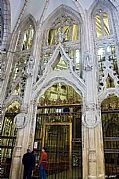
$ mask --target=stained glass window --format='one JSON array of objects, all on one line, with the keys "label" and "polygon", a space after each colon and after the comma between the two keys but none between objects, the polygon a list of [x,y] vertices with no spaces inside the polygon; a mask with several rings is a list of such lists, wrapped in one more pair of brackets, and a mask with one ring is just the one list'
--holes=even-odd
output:
[{"label": "stained glass window", "polygon": [[28,29],[24,32],[23,36],[22,49],[23,50],[27,50],[31,48],[32,46],[33,38],[34,32],[34,30],[31,24]]},{"label": "stained glass window", "polygon": [[71,41],[75,41],[79,39],[78,35],[78,31],[79,23],[78,25],[75,21],[74,23],[74,20],[69,17],[61,17],[61,19],[57,19],[55,23],[55,25],[51,26],[53,27],[49,29],[48,32],[48,41],[47,39],[48,45],[50,45],[57,44],[59,41],[59,33],[61,33],[63,42]]},{"label": "stained glass window", "polygon": [[109,36],[110,34],[109,19],[107,18],[109,18],[107,13],[100,11],[100,13],[95,16],[95,20],[96,32],[97,38],[100,38],[104,36]]},{"label": "stained glass window", "polygon": [[[73,69],[75,72],[75,70],[79,71],[80,69],[80,31],[81,31],[79,22],[78,22],[71,17],[69,16],[62,15],[57,18],[56,18],[55,22],[51,22],[53,23],[44,31],[43,37],[42,54],[42,60],[40,63],[39,71],[39,75],[43,74],[43,73],[45,69],[46,65],[51,58],[55,49],[56,49],[56,46],[60,43],[64,45],[63,47],[67,55],[71,60],[73,65]],[[57,57],[56,63],[53,67],[54,70],[64,70],[68,69],[68,67],[64,59],[64,55],[63,55],[59,53]]]}]

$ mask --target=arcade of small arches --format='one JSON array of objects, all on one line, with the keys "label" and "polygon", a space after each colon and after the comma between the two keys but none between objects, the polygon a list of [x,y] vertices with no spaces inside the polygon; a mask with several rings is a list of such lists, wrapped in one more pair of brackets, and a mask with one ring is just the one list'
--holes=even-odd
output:
[{"label": "arcade of small arches", "polygon": [[[118,43],[119,37],[118,30],[119,26],[118,13],[118,9],[109,1],[99,1],[93,4],[87,13],[81,13],[65,5],[61,5],[52,12],[47,19],[41,19],[41,22],[36,22],[35,18],[30,14],[26,17],[22,19],[17,29],[10,39],[10,6],[8,2],[0,0],[0,7],[0,77],[1,96],[0,100],[1,118],[0,135],[1,139],[0,146],[1,178],[14,179],[21,179],[23,174],[22,157],[28,147],[33,149],[37,165],[41,148],[45,146],[49,155],[47,170],[47,178],[76,179],[102,179],[111,177],[115,178],[119,178],[119,58],[119,52]],[[36,166],[31,178],[39,178],[39,173]]]}]

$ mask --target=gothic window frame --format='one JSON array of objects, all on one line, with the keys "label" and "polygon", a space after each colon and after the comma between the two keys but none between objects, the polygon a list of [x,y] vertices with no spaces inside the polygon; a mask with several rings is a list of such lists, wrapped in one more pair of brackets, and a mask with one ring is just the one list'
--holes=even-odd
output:
[{"label": "gothic window frame", "polygon": [[[95,40],[93,41],[98,41],[98,42],[103,40],[104,39],[109,39],[109,38],[114,36],[114,29],[112,23],[113,25],[112,14],[110,11],[110,9],[103,6],[100,6],[96,8],[92,14],[93,28],[94,34],[94,38]],[[102,37],[98,38],[100,37],[97,37],[96,25],[96,21],[95,19],[98,14],[101,18],[100,17],[100,21],[102,30]],[[110,32],[109,36],[106,36],[104,30],[104,22],[102,18],[102,17],[104,13],[107,14],[108,18],[108,24]]]},{"label": "gothic window frame", "polygon": [[36,32],[36,22],[34,18],[30,13],[29,15],[24,18],[20,24],[18,31],[19,33],[18,41],[19,41],[17,45],[17,50],[20,51],[25,51],[23,50],[22,49],[23,37],[24,39],[23,35],[24,36],[23,33],[25,34],[25,33],[30,27],[31,25],[34,31],[32,40],[32,44],[31,48],[25,49],[26,51],[29,50],[27,51],[32,51],[34,45],[34,41]]},{"label": "gothic window frame", "polygon": [[[76,36],[79,36],[79,40],[73,41],[62,42],[68,47],[69,45],[69,47],[74,46],[75,50],[79,50],[79,59],[80,67],[78,67],[77,72],[81,72],[82,56],[82,46],[81,42],[83,42],[83,36],[81,35],[83,31],[83,23],[81,14],[80,14],[74,10],[66,6],[63,5],[59,7],[50,15],[49,16],[45,21],[44,19],[44,21],[42,29],[42,32],[46,31],[44,32],[46,33],[42,34],[42,43],[47,50],[49,49],[47,48],[52,48],[52,49],[56,47],[58,45],[56,44],[52,45],[52,47],[48,47],[50,46],[46,44],[48,43],[44,43],[43,39],[44,39],[48,38],[48,34],[50,29],[54,26],[55,22],[55,20],[59,18],[65,14],[65,17],[69,17],[74,20],[75,24],[79,25],[78,26],[78,35]],[[40,59],[39,65],[40,63],[42,67],[44,62]],[[50,59],[49,57],[49,59],[48,62]],[[43,74],[38,74],[41,75]],[[42,54],[41,55],[42,57]],[[47,65],[47,62],[46,63]]]},{"label": "gothic window frame", "polygon": [[[96,62],[95,62],[97,67],[96,72],[97,70],[98,89],[100,92],[106,90],[106,82],[104,80],[105,74],[102,74],[102,79],[100,84],[100,80],[99,64],[98,57],[98,50],[102,48],[105,50],[106,54],[104,62],[105,61],[107,61],[108,55],[107,48],[110,47],[110,49],[113,45],[115,49],[115,53],[116,61],[118,69],[119,69],[119,62],[118,58],[119,54],[119,50],[117,49],[116,40],[117,37],[116,37],[114,16],[115,10],[112,5],[112,4],[104,2],[105,3],[100,2],[96,4],[94,9],[93,10],[91,15],[92,23],[92,30],[94,31],[94,35],[93,36],[95,52]],[[110,30],[110,35],[108,36],[103,36],[100,38],[97,37],[96,27],[95,20],[96,15],[101,9],[101,13],[106,13],[108,16],[108,23]],[[117,87],[118,87],[119,81],[117,76],[115,81],[114,79],[115,87],[113,88]],[[108,69],[106,65],[105,69],[106,67],[108,72],[110,67],[111,68],[112,68],[110,65]],[[113,72],[111,72],[111,77],[114,77]],[[110,87],[112,88],[114,87]],[[117,75],[118,77],[118,74]]]},{"label": "gothic window frame", "polygon": [[[17,33],[20,40],[17,45],[16,46],[16,54],[13,58],[13,64],[11,72],[9,79],[6,95],[7,100],[8,99],[12,96],[19,96],[21,98],[25,97],[24,96],[25,87],[26,83],[27,76],[26,69],[28,64],[29,58],[32,53],[34,45],[35,34],[36,30],[36,23],[34,19],[31,15],[28,15],[27,17],[23,19],[18,29]],[[22,51],[21,47],[21,43],[20,45],[19,42],[21,42],[22,39],[21,39],[19,34],[23,35],[22,32],[24,33],[29,27],[31,24],[34,30],[34,34],[33,36],[32,47],[29,49],[27,49]],[[18,85],[19,87],[19,91],[17,92],[15,92]],[[16,57],[17,55],[17,59]],[[17,67],[17,71],[16,69]]]}]

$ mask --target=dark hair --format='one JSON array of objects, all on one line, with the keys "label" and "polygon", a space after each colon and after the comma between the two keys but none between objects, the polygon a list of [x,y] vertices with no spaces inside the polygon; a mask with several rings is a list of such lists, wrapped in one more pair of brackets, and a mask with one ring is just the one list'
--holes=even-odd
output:
[{"label": "dark hair", "polygon": [[41,148],[44,149],[46,152],[46,148],[45,147]]},{"label": "dark hair", "polygon": [[28,153],[32,151],[28,148],[27,151]]}]

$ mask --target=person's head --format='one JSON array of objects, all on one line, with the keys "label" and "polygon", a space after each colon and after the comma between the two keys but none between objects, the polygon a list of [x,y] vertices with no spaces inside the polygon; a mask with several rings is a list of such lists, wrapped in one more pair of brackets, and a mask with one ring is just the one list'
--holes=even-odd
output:
[{"label": "person's head", "polygon": [[31,151],[28,147],[27,152],[27,153],[31,153]]},{"label": "person's head", "polygon": [[42,149],[42,152],[45,152],[46,150],[44,146]]}]

